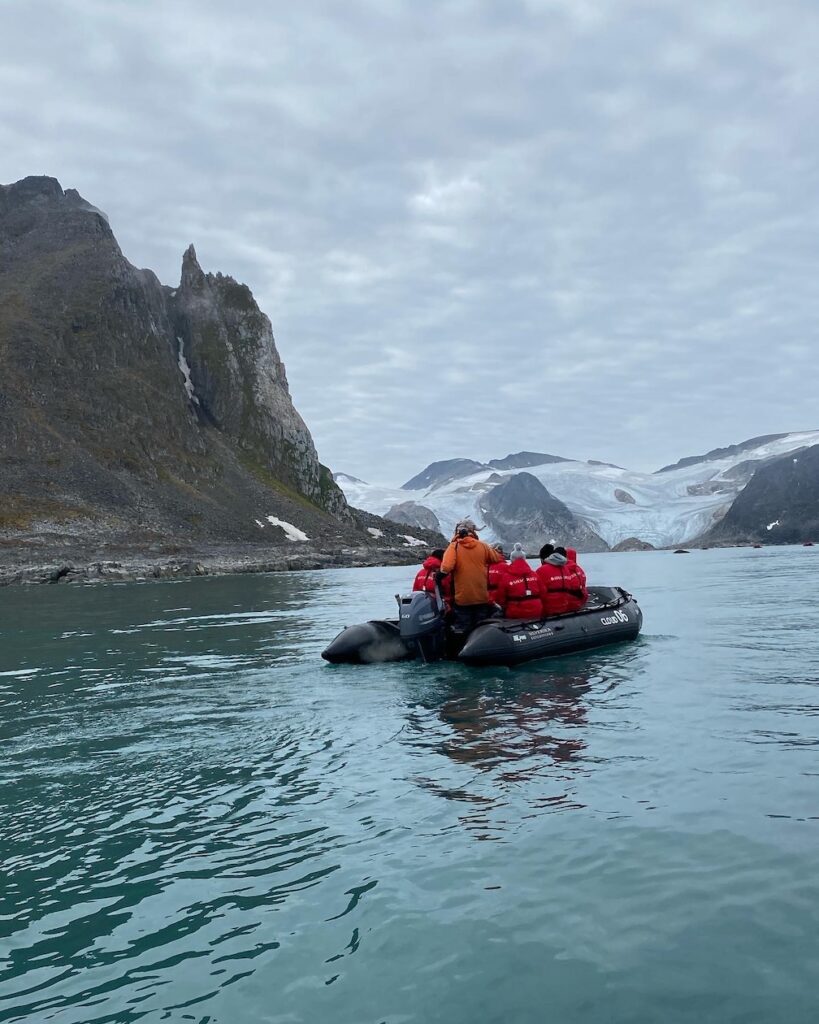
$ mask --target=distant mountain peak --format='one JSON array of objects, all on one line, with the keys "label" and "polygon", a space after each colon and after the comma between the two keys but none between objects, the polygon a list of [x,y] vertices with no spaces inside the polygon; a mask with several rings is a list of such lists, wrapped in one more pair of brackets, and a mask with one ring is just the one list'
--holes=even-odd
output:
[{"label": "distant mountain peak", "polygon": [[26,202],[36,198],[61,199],[64,195],[61,185],[57,179],[49,176],[28,176],[8,185],[0,186],[0,190],[9,198],[21,202]]},{"label": "distant mountain peak", "polygon": [[732,456],[788,437],[789,432],[758,436],[733,445],[714,449],[702,455],[685,457],[672,464],[666,465],[655,472],[658,474],[689,467],[703,462],[712,461]]},{"label": "distant mountain peak", "polygon": [[199,291],[203,289],[207,281],[207,278],[198,261],[194,245],[191,243],[184,252],[182,262],[180,288],[195,291]]},{"label": "distant mountain peak", "polygon": [[401,486],[401,490],[416,490],[439,487],[454,480],[490,468],[486,465],[464,457],[434,462]]},{"label": "distant mountain peak", "polygon": [[488,465],[495,469],[524,469],[537,466],[572,461],[563,457],[549,454],[527,451],[509,454],[503,458],[489,460]]},{"label": "distant mountain peak", "polygon": [[540,550],[540,546],[553,537],[559,538],[560,542],[583,551],[605,551],[609,547],[602,538],[547,489],[538,478],[526,471],[509,476],[480,499],[480,511],[497,537],[509,544],[520,541],[529,552]]}]

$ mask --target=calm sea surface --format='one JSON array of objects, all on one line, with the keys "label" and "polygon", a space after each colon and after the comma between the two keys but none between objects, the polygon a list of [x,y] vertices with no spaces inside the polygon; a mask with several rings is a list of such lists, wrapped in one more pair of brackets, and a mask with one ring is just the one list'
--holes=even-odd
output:
[{"label": "calm sea surface", "polygon": [[124,1022],[368,1024],[515,1022],[594,1024],[701,1022],[815,1022],[819,1017],[819,553],[819,547],[591,556],[584,560],[591,582],[622,584],[638,595],[646,620],[637,643],[507,670],[441,665],[327,666],[318,653],[342,625],[392,612],[392,595],[411,580],[412,569],[353,570],[156,583],[0,589],[0,1022]]}]

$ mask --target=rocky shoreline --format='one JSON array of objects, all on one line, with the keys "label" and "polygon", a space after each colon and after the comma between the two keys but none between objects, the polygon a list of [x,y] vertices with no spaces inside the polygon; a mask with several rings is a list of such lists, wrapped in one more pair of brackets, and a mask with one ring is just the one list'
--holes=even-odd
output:
[{"label": "rocky shoreline", "polygon": [[310,545],[290,545],[286,546],[220,545],[193,548],[174,554],[131,549],[72,549],[13,551],[0,553],[0,586],[18,584],[123,582],[186,578],[199,576],[315,570],[334,568],[357,568],[394,565],[415,565],[426,552],[425,546],[410,550],[406,547],[348,547],[332,550]]}]

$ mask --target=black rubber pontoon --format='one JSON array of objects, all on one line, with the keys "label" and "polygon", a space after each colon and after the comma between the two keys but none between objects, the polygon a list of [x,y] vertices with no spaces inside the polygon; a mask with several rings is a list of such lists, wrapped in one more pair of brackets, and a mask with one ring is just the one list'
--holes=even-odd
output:
[{"label": "black rubber pontoon", "polygon": [[459,660],[469,665],[511,665],[530,660],[580,651],[636,638],[642,626],[642,613],[634,598],[619,588],[599,588],[589,588],[589,599],[586,606],[578,613],[532,621],[500,619],[490,621],[479,626],[471,633],[459,655]]},{"label": "black rubber pontoon", "polygon": [[[588,603],[580,612],[538,620],[493,619],[479,626],[471,633],[457,659],[469,665],[512,665],[536,659],[580,651],[636,638],[642,626],[642,613],[635,599],[620,587],[590,587]],[[330,663],[368,664],[412,659],[437,660],[444,656],[443,621],[431,595],[417,593],[399,599],[400,620],[377,620],[348,627],[335,638],[321,655]]]},{"label": "black rubber pontoon", "polygon": [[329,662],[337,664],[370,664],[413,659],[417,657],[417,652],[400,637],[398,620],[375,620],[347,627],[336,637],[322,653],[322,658]]}]

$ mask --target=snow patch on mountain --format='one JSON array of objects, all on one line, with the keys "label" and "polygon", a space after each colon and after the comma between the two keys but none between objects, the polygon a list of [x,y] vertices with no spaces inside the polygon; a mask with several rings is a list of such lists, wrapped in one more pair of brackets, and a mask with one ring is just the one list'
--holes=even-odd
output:
[{"label": "snow patch on mountain", "polygon": [[308,535],[292,524],[271,515],[265,517],[271,525],[281,528],[284,532],[288,540],[292,542],[304,542],[309,540]]}]

